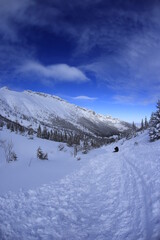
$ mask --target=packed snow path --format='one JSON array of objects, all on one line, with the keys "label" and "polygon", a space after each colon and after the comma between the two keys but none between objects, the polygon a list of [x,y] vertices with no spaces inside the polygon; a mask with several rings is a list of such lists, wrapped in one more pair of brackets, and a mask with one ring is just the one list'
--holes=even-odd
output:
[{"label": "packed snow path", "polygon": [[[10,193],[0,197],[0,240],[17,240],[21,239],[34,240],[44,239],[57,240],[118,240],[160,240],[160,157],[159,142],[155,143],[149,143],[145,134],[140,137],[124,142],[122,141],[118,143],[120,150],[118,153],[112,153],[114,145],[111,145],[102,149],[102,153],[89,160],[80,170],[56,183],[45,185],[35,190],[30,190],[26,192],[19,192],[18,194]],[[138,145],[133,144],[138,140]]]}]

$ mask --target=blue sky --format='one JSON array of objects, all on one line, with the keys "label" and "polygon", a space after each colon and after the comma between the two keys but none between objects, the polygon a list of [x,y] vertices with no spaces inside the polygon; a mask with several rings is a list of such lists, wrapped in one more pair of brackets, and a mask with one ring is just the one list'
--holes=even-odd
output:
[{"label": "blue sky", "polygon": [[122,0],[75,0],[71,1],[59,0],[0,0],[0,86],[7,86],[12,89],[20,91],[26,89],[45,92],[59,96],[75,104],[95,110],[96,112],[117,117],[123,120],[139,122],[146,116],[149,118],[152,111],[155,111],[155,105],[160,96],[160,5],[158,0],[130,0],[126,1]]}]

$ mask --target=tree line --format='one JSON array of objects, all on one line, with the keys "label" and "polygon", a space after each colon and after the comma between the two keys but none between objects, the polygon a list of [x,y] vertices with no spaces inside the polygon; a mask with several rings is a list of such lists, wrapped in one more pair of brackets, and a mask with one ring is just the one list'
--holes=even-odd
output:
[{"label": "tree line", "polygon": [[6,128],[12,132],[18,133],[24,135],[24,134],[28,135],[31,140],[35,135],[39,138],[40,138],[53,141],[66,143],[69,147],[77,145],[78,146],[82,145],[81,146],[85,154],[89,149],[96,148],[97,148],[105,144],[107,144],[115,141],[115,139],[111,137],[109,138],[98,137],[87,134],[89,135],[87,135],[80,131],[78,132],[56,129],[49,129],[45,126],[41,125],[40,124],[36,130],[35,130],[31,127],[25,127],[21,125],[18,121],[12,121],[1,116],[0,117],[0,128],[4,128],[3,127],[5,124]]}]

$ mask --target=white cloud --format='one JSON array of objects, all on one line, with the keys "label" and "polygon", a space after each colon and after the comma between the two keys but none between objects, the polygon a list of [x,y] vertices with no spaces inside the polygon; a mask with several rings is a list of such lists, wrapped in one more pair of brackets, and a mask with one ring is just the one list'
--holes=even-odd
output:
[{"label": "white cloud", "polygon": [[54,80],[54,81],[73,82],[85,82],[89,80],[86,76],[82,71],[75,67],[70,66],[66,64],[57,64],[53,65],[45,66],[35,61],[29,61],[26,63],[17,70],[20,72],[25,73],[33,73],[41,77]]},{"label": "white cloud", "polygon": [[0,23],[1,21],[0,28],[0,32],[3,36],[4,39],[8,39],[16,41],[20,39],[17,35],[17,30],[19,26],[14,23],[17,21],[21,22],[22,21],[26,11],[32,3],[31,0],[13,0],[15,1],[9,0],[0,0]]},{"label": "white cloud", "polygon": [[116,102],[114,103],[123,104],[133,104],[135,101],[134,97],[132,96],[116,95],[112,97],[114,98],[112,99]]},{"label": "white cloud", "polygon": [[135,35],[131,40],[127,42],[126,47],[121,49],[114,55],[101,57],[96,59],[96,61],[89,64],[80,68],[84,71],[91,71],[96,77],[99,83],[103,82],[108,87],[119,93],[117,94],[127,94],[128,92],[131,94],[139,94],[139,95],[148,93],[151,97],[151,94],[157,94],[160,90],[160,43],[158,34],[157,29],[148,29],[148,31]]},{"label": "white cloud", "polygon": [[78,97],[73,97],[73,99],[78,100],[88,100],[93,101],[98,99],[94,97],[82,96],[76,96]]},{"label": "white cloud", "polygon": [[126,95],[115,95],[112,97],[114,101],[114,103],[119,104],[135,105],[138,106],[136,105],[146,106],[151,104],[155,104],[158,100],[160,95],[158,94],[153,94],[155,95],[146,96],[148,97],[135,95],[130,96]]}]

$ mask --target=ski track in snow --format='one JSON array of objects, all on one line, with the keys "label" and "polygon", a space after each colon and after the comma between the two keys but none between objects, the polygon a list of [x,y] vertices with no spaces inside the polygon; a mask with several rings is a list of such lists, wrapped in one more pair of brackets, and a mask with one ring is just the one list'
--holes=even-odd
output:
[{"label": "ski track in snow", "polygon": [[[133,194],[134,197],[139,198],[137,202],[142,204],[138,206],[140,210],[135,220],[137,219],[141,220],[139,227],[144,230],[141,234],[141,238],[139,239],[144,239],[148,240],[153,239],[160,239],[160,220],[157,220],[157,216],[159,219],[160,213],[160,193],[155,199],[154,195],[158,195],[153,191],[156,189],[154,183],[155,183],[153,178],[152,178],[151,174],[147,175],[147,170],[145,173],[145,160],[144,163],[144,168],[141,166],[137,165],[138,162],[134,163],[135,161],[135,151],[131,151],[130,156],[127,155],[126,152],[122,153],[124,164],[126,167],[126,172],[131,174],[132,178],[132,186],[135,190],[135,194]],[[141,159],[140,159],[139,163],[142,164],[143,162],[141,160],[149,158],[150,160],[150,165],[152,162],[152,155],[151,158],[147,157],[152,154],[150,143],[146,147],[144,152],[140,152],[139,156],[140,154]],[[159,215],[154,216],[154,211],[153,207],[154,205],[159,206],[158,213]],[[159,162],[157,166],[159,169]],[[158,228],[158,231],[156,231],[156,228]],[[149,171],[149,167],[147,166],[147,167]],[[159,186],[159,181],[158,184]]]},{"label": "ski track in snow", "polygon": [[[149,145],[145,153],[143,146],[134,146],[133,141],[130,141],[130,145],[122,146],[119,153],[112,153],[114,144],[106,147],[106,152],[92,159],[77,171],[71,175],[56,183],[43,185],[43,186],[34,190],[22,191],[16,194],[10,192],[0,197],[0,240],[17,240],[21,239],[34,240],[44,239],[55,240],[160,240],[160,192],[156,191],[160,188],[160,164],[159,159],[155,160],[158,155],[151,161],[152,157],[150,151],[152,147],[154,152],[154,145]],[[139,159],[135,158],[139,155]],[[148,161],[144,160],[148,157]]]},{"label": "ski track in snow", "polygon": [[[152,223],[148,220],[152,219],[151,216],[151,210],[148,198],[150,199],[150,196],[147,190],[147,187],[143,178],[143,174],[142,176],[138,169],[138,168],[134,166],[134,164],[129,161],[125,159],[126,170],[128,175],[132,176],[132,182],[133,194],[135,203],[133,203],[137,212],[135,212],[135,221],[138,220],[137,222],[139,223],[137,230],[138,231],[140,232],[139,237],[139,238],[143,239],[150,240],[152,236]],[[138,205],[135,204],[136,202],[139,203],[139,209],[136,209]]]}]

